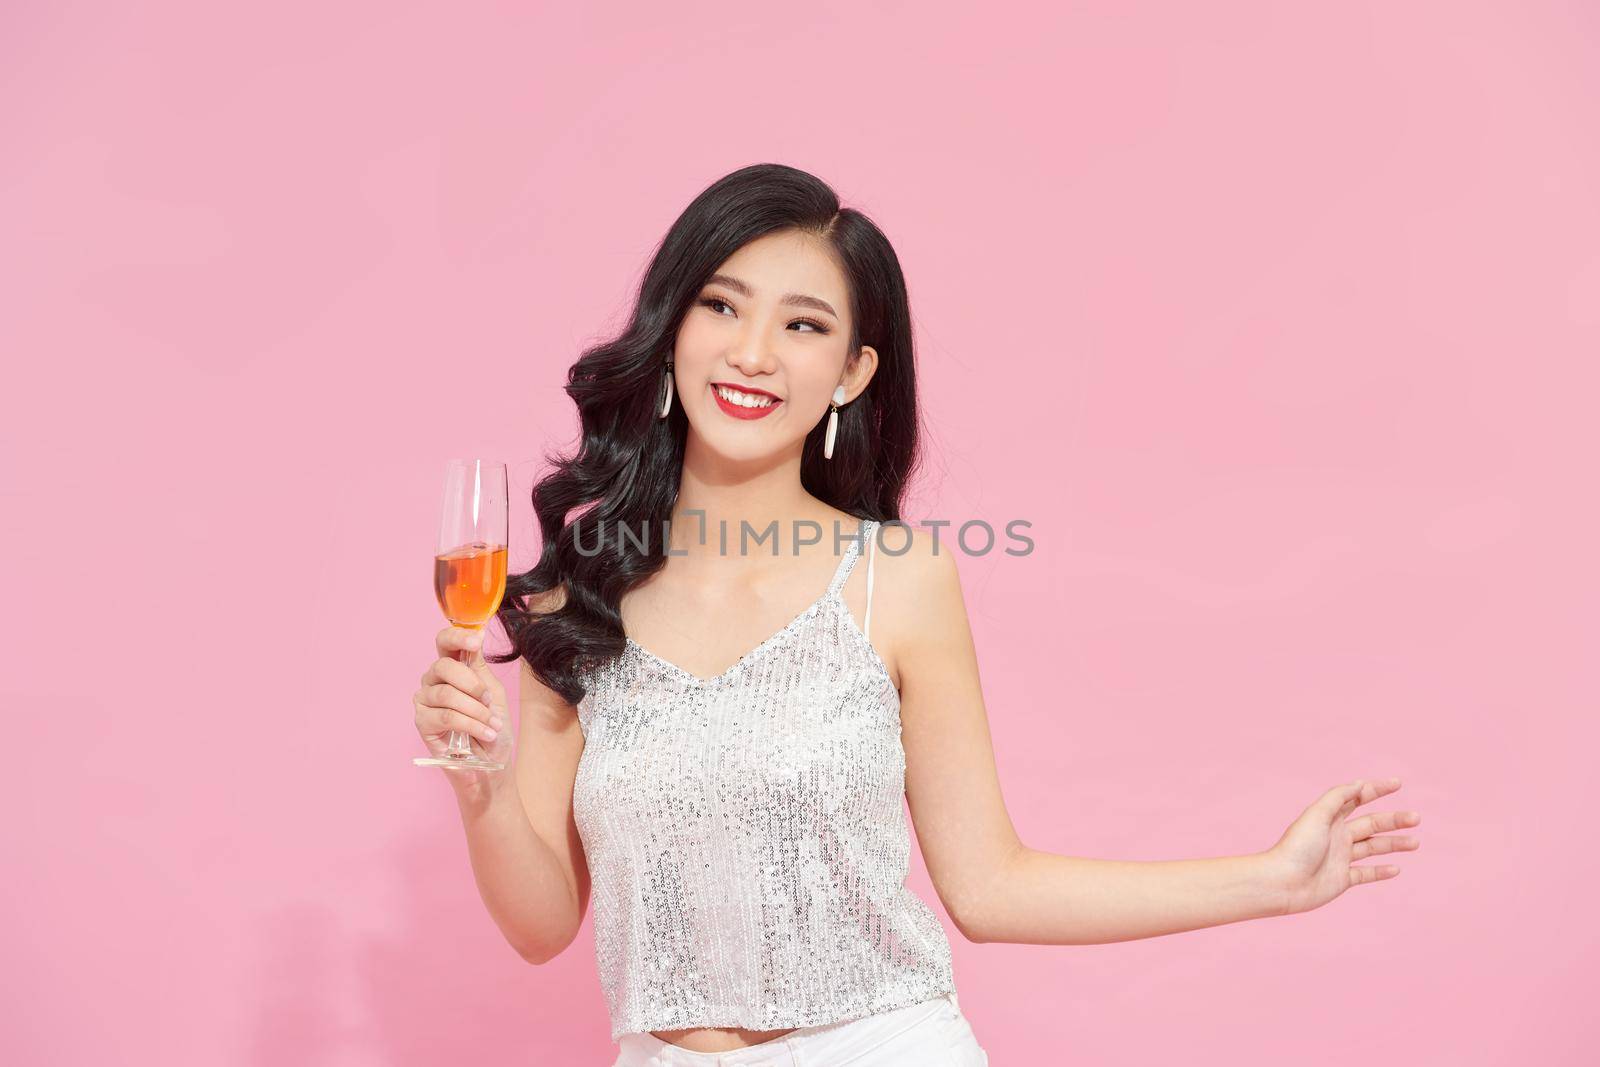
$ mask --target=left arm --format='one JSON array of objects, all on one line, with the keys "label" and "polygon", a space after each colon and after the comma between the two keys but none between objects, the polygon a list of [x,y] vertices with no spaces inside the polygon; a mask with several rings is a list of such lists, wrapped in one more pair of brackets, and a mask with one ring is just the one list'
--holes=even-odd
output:
[{"label": "left arm", "polygon": [[1298,818],[1275,846],[1263,852],[1214,858],[1152,861],[1106,860],[1060,855],[1029,848],[1020,841],[1003,802],[954,551],[945,543],[934,556],[929,533],[918,530],[910,550],[894,558],[884,554],[875,612],[881,612],[901,691],[902,738],[906,753],[906,792],[917,837],[937,893],[959,931],[970,941],[1042,944],[1094,944],[1137,939],[1306,910],[1327,902],[1350,885],[1394,876],[1397,867],[1350,867],[1352,859],[1417,846],[1414,838],[1372,837],[1373,831],[1417,824],[1417,813],[1378,813],[1344,822],[1353,807],[1399,788],[1397,780],[1351,783],[1330,789]]}]

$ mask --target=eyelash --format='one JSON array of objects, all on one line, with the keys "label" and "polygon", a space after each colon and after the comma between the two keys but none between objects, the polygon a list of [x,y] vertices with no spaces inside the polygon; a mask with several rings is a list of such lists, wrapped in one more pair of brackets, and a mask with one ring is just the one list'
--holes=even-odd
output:
[{"label": "eyelash", "polygon": [[[809,318],[800,318],[793,321],[805,323],[813,327],[814,331],[820,334],[826,334],[831,331],[825,324]],[[720,298],[713,297],[700,300],[699,305],[709,307],[718,303],[724,306],[733,307],[728,302]]]}]

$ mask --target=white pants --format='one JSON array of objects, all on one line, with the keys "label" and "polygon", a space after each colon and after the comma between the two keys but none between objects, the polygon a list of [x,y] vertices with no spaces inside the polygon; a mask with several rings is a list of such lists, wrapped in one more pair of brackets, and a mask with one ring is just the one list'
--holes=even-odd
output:
[{"label": "white pants", "polygon": [[686,1050],[645,1032],[622,1034],[619,1040],[620,1054],[612,1067],[853,1067],[987,1067],[988,1055],[978,1044],[971,1026],[960,1010],[955,992],[928,1001],[865,1017],[835,1023],[804,1027],[773,1039],[730,1052],[698,1052]]}]

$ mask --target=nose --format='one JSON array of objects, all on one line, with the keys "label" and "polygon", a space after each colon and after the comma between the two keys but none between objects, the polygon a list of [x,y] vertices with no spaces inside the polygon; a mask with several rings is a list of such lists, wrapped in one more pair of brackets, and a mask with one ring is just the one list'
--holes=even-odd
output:
[{"label": "nose", "polygon": [[753,332],[740,339],[728,356],[729,365],[750,376],[755,376],[770,373],[776,368],[776,358],[770,347],[758,333]]}]

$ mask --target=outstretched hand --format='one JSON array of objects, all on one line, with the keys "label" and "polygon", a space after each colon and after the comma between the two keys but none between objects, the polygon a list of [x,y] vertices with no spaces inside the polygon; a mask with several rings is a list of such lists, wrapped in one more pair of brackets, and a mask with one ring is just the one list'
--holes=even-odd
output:
[{"label": "outstretched hand", "polygon": [[1397,865],[1352,865],[1369,856],[1419,848],[1419,841],[1413,836],[1377,836],[1379,832],[1419,825],[1420,812],[1372,812],[1357,818],[1347,819],[1354,809],[1400,789],[1399,778],[1383,779],[1362,779],[1332,788],[1306,809],[1288,828],[1268,853],[1282,878],[1287,904],[1285,914],[1309,911],[1331,901],[1351,886],[1390,879],[1401,873]]}]

